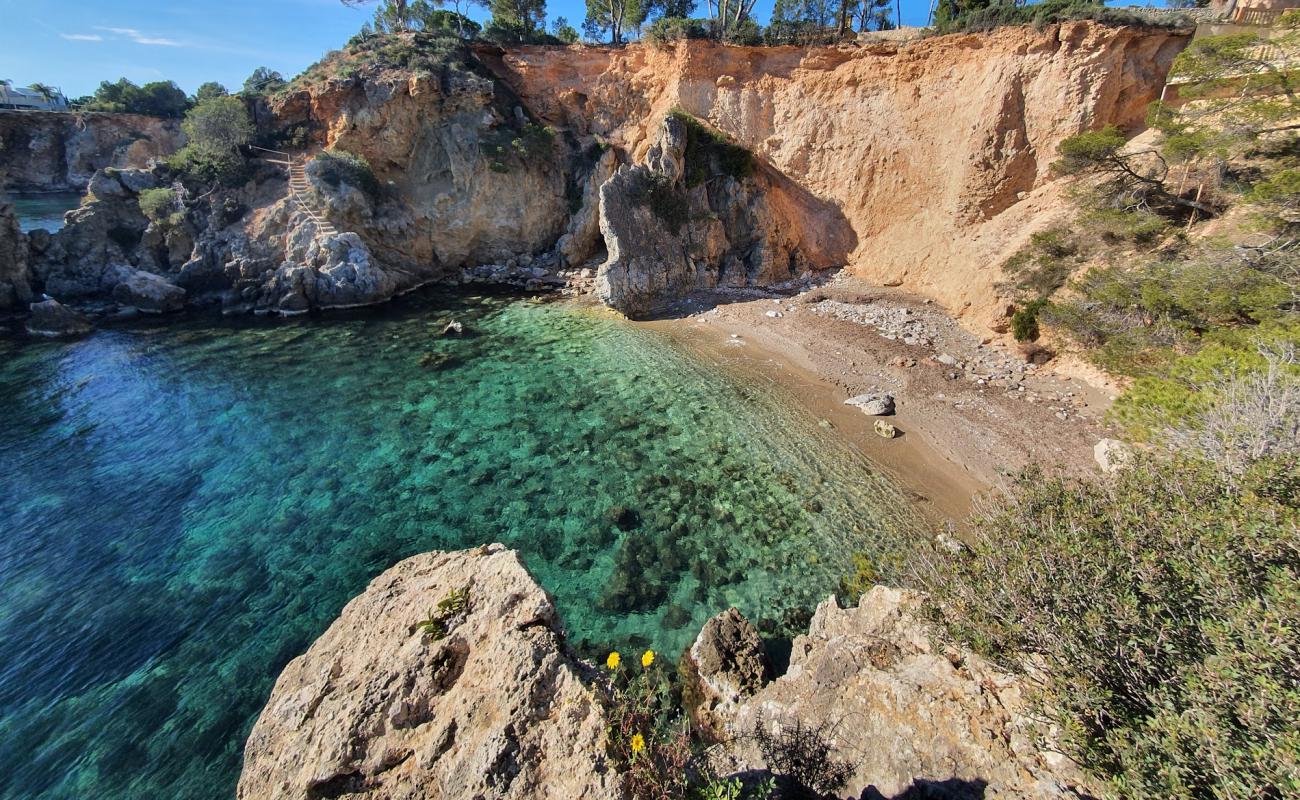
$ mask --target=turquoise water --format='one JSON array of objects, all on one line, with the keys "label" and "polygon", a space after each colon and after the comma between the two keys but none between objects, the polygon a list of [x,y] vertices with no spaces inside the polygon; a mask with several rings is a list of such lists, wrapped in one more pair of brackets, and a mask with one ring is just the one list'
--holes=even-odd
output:
[{"label": "turquoise water", "polygon": [[55,192],[49,193],[14,194],[9,197],[14,204],[20,228],[24,233],[37,229],[44,229],[52,233],[62,229],[64,225],[63,219],[65,212],[78,207],[81,200],[80,193]]},{"label": "turquoise water", "polygon": [[[398,560],[418,552],[500,541],[522,550],[533,572],[554,593],[575,644],[594,654],[613,644],[680,653],[707,616],[734,604],[774,635],[806,622],[806,613],[833,588],[854,547],[885,547],[910,529],[904,501],[891,485],[771,386],[728,375],[689,356],[664,337],[596,312],[513,299],[430,293],[375,311],[292,321],[139,322],[72,343],[0,342],[0,727],[0,798],[207,798],[232,796],[244,738],[283,664],[306,648],[368,580]],[[441,340],[435,334],[452,314],[477,332],[462,340]]]}]

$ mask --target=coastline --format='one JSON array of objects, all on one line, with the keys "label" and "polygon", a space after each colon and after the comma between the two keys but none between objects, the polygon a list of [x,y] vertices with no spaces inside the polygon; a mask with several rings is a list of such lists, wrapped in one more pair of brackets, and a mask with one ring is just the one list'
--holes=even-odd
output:
[{"label": "coastline", "polygon": [[[979,498],[1034,461],[1080,475],[1096,469],[1091,448],[1105,435],[1104,414],[1113,399],[1112,387],[1088,384],[1067,359],[1017,371],[1024,362],[1011,344],[977,339],[938,306],[919,297],[845,276],[795,294],[745,290],[700,293],[674,306],[672,315],[639,324],[661,332],[708,361],[783,385],[810,412],[833,427],[844,440],[893,477],[916,501],[917,509],[932,522],[963,529]],[[911,320],[934,335],[932,343],[906,343],[891,330],[827,314],[827,309],[862,308]],[[887,418],[902,434],[889,441],[873,433],[875,418],[843,403],[850,396],[873,390],[885,390],[896,396],[897,412]],[[1011,379],[990,379],[990,364],[1013,364]],[[935,360],[946,355],[959,360],[955,367]]]}]

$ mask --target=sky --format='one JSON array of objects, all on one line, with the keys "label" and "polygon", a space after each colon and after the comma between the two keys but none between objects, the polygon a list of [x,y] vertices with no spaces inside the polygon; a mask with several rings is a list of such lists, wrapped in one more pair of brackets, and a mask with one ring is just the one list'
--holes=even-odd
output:
[{"label": "sky", "polygon": [[[0,0],[0,79],[10,79],[20,87],[39,81],[59,88],[70,98],[91,94],[101,81],[125,77],[139,84],[157,80],[172,80],[191,95],[202,82],[214,80],[235,91],[257,66],[267,66],[291,78],[319,59],[325,52],[342,47],[370,16],[374,7],[348,8],[338,0]],[[564,16],[578,28],[585,13],[585,0],[548,0],[548,19]],[[901,0],[904,24],[925,24],[929,0]],[[758,0],[754,16],[765,23],[775,0]],[[470,14],[482,22],[488,14],[480,8]],[[705,14],[705,0],[698,0],[697,15]]]}]

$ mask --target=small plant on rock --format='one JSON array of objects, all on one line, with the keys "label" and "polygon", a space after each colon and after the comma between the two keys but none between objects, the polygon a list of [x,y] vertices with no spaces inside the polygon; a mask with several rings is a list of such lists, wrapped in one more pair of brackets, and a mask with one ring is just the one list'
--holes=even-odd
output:
[{"label": "small plant on rock", "polygon": [[427,635],[431,636],[435,641],[443,639],[455,625],[456,622],[468,612],[469,602],[469,588],[453,589],[438,603],[436,610],[430,610],[426,619],[417,623],[417,628]]}]

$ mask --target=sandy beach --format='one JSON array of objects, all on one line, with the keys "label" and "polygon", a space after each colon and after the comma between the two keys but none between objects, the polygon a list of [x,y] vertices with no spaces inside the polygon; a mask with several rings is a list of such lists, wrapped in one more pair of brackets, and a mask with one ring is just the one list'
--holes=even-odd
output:
[{"label": "sandy beach", "polygon": [[[821,286],[788,291],[728,290],[698,294],[680,303],[665,318],[643,324],[663,331],[702,356],[782,383],[813,413],[830,424],[867,457],[895,476],[930,518],[962,525],[977,498],[1035,460],[1076,474],[1097,469],[1091,449],[1106,434],[1103,418],[1116,388],[1082,380],[1078,367],[1067,360],[1030,365],[1013,342],[976,337],[936,304],[898,290],[870,285],[853,278],[841,277]],[[884,440],[872,430],[876,418],[844,403],[848,397],[881,390],[895,396],[896,413],[888,418],[902,435]]]}]

